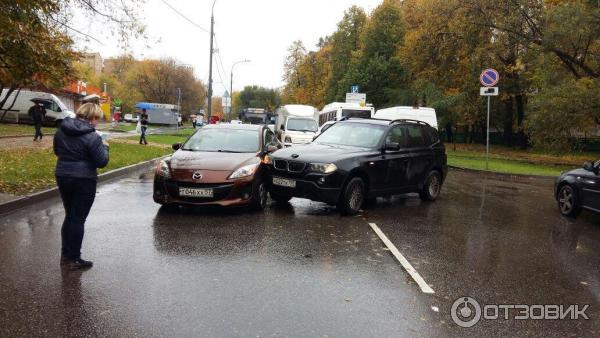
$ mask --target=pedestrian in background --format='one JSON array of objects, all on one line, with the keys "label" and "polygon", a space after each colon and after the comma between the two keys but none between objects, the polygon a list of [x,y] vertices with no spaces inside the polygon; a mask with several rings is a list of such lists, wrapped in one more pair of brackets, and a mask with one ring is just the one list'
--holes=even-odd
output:
[{"label": "pedestrian in background", "polygon": [[32,119],[34,124],[35,130],[34,142],[38,140],[38,136],[41,142],[43,135],[41,130],[44,117],[46,113],[45,107],[42,102],[37,102],[28,110],[28,114],[30,115]]},{"label": "pedestrian in background", "polygon": [[195,130],[196,128],[196,126],[197,120],[195,115],[191,117],[192,125]]},{"label": "pedestrian in background", "polygon": [[142,114],[140,115],[141,133],[139,144],[143,144],[146,145],[148,144],[146,138],[146,133],[148,125],[148,116],[144,107],[142,110]]},{"label": "pedestrian in background", "polygon": [[65,211],[65,217],[61,231],[62,243],[61,266],[73,270],[84,269],[92,267],[93,263],[81,258],[81,249],[84,232],[84,225],[95,198],[97,181],[97,168],[104,168],[109,163],[109,146],[95,130],[98,121],[102,116],[102,111],[96,103],[85,103],[77,110],[76,118],[65,118],[58,128],[54,137],[54,152],[58,158],[55,173],[57,183]]}]

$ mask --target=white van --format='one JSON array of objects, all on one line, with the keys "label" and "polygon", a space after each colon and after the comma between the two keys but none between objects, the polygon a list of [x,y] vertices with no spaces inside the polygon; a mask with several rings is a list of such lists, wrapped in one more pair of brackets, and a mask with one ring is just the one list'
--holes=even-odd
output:
[{"label": "white van", "polygon": [[[14,104],[5,117],[5,121],[16,122],[32,122],[32,118],[28,113],[29,109],[35,104],[30,100],[35,99],[40,99],[44,100],[44,105],[46,110],[46,114],[44,123],[54,125],[59,121],[67,117],[75,118],[75,114],[70,110],[65,105],[56,95],[44,92],[21,90]],[[15,97],[17,91],[13,91],[5,104],[5,108],[9,107],[12,103]],[[3,89],[0,97],[4,98],[9,89]]]},{"label": "white van", "polygon": [[438,129],[437,116],[435,110],[432,108],[421,107],[401,106],[396,106],[377,110],[373,117],[378,119],[391,120],[397,120],[401,119],[414,120],[421,121],[427,123],[433,127],[433,128]]},{"label": "white van", "polygon": [[275,125],[275,132],[281,142],[283,142],[285,146],[290,146],[296,144],[306,144],[312,142],[312,141],[318,130],[317,118],[318,114],[318,110],[312,106],[304,105],[293,105],[284,105],[276,110],[277,118]]},{"label": "white van", "polygon": [[366,106],[364,107],[357,103],[335,102],[325,105],[319,114],[319,125],[321,126],[329,121],[338,121],[345,117],[365,118],[368,119],[372,117],[374,113],[374,108],[371,106]]}]

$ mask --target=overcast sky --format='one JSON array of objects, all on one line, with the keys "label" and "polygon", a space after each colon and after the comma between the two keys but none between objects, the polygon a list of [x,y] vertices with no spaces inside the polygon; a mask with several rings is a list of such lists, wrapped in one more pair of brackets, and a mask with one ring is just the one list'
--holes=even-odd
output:
[{"label": "overcast sky", "polygon": [[[234,90],[240,90],[246,85],[259,85],[269,87],[278,87],[282,85],[282,73],[284,60],[288,48],[294,40],[301,39],[308,50],[314,50],[319,38],[334,32],[346,9],[353,5],[358,5],[369,13],[379,4],[381,0],[230,0],[217,0],[215,7],[215,34],[219,52],[213,60],[214,95],[219,96],[229,87],[231,66],[236,60],[251,59],[250,63],[236,65],[234,69]],[[209,49],[209,34],[187,22],[160,0],[147,0],[145,7],[141,12],[147,26],[148,40],[134,42],[130,50],[137,59],[172,57],[183,63],[193,66],[196,75],[206,83],[208,79]],[[210,30],[210,7],[213,0],[164,0],[200,26]],[[79,46],[91,52],[97,51],[105,58],[118,55],[125,52],[108,38],[88,27],[86,31],[100,39],[104,46],[92,41],[88,43],[79,42]],[[221,74],[217,70],[217,62]]]}]

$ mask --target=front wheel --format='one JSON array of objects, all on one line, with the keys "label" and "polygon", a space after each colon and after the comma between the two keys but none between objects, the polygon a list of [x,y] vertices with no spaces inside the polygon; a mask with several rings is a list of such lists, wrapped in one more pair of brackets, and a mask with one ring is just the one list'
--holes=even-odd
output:
[{"label": "front wheel", "polygon": [[362,179],[358,177],[354,177],[348,182],[343,190],[338,203],[337,208],[342,214],[347,215],[354,215],[358,213],[361,209],[363,203],[365,199],[365,185]]},{"label": "front wheel", "polygon": [[264,210],[265,207],[267,203],[267,191],[264,183],[262,180],[258,180],[255,184],[253,191],[252,196],[251,208],[254,210]]},{"label": "front wheel", "polygon": [[574,191],[572,187],[568,185],[563,185],[558,194],[558,203],[559,209],[562,215],[569,217],[576,217],[581,211],[581,206],[580,206]]},{"label": "front wheel", "polygon": [[430,172],[425,181],[422,189],[420,193],[420,198],[424,201],[434,201],[439,196],[441,189],[442,183],[440,173],[437,171]]}]

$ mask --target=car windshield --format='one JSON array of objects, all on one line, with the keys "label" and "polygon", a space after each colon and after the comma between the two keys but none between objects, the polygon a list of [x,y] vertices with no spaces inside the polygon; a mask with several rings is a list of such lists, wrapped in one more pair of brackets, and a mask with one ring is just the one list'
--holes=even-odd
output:
[{"label": "car windshield", "polygon": [[315,132],[319,129],[318,128],[316,121],[311,119],[303,118],[289,118],[287,124],[287,130],[292,131],[306,131]]},{"label": "car windshield", "polygon": [[254,130],[219,129],[201,129],[188,139],[182,147],[182,150],[195,151],[220,152],[253,153],[259,151],[259,133]]},{"label": "car windshield", "polygon": [[355,123],[336,123],[321,134],[315,141],[315,143],[322,144],[337,145],[368,148],[373,148],[378,144],[385,131],[385,126],[371,124]]}]

